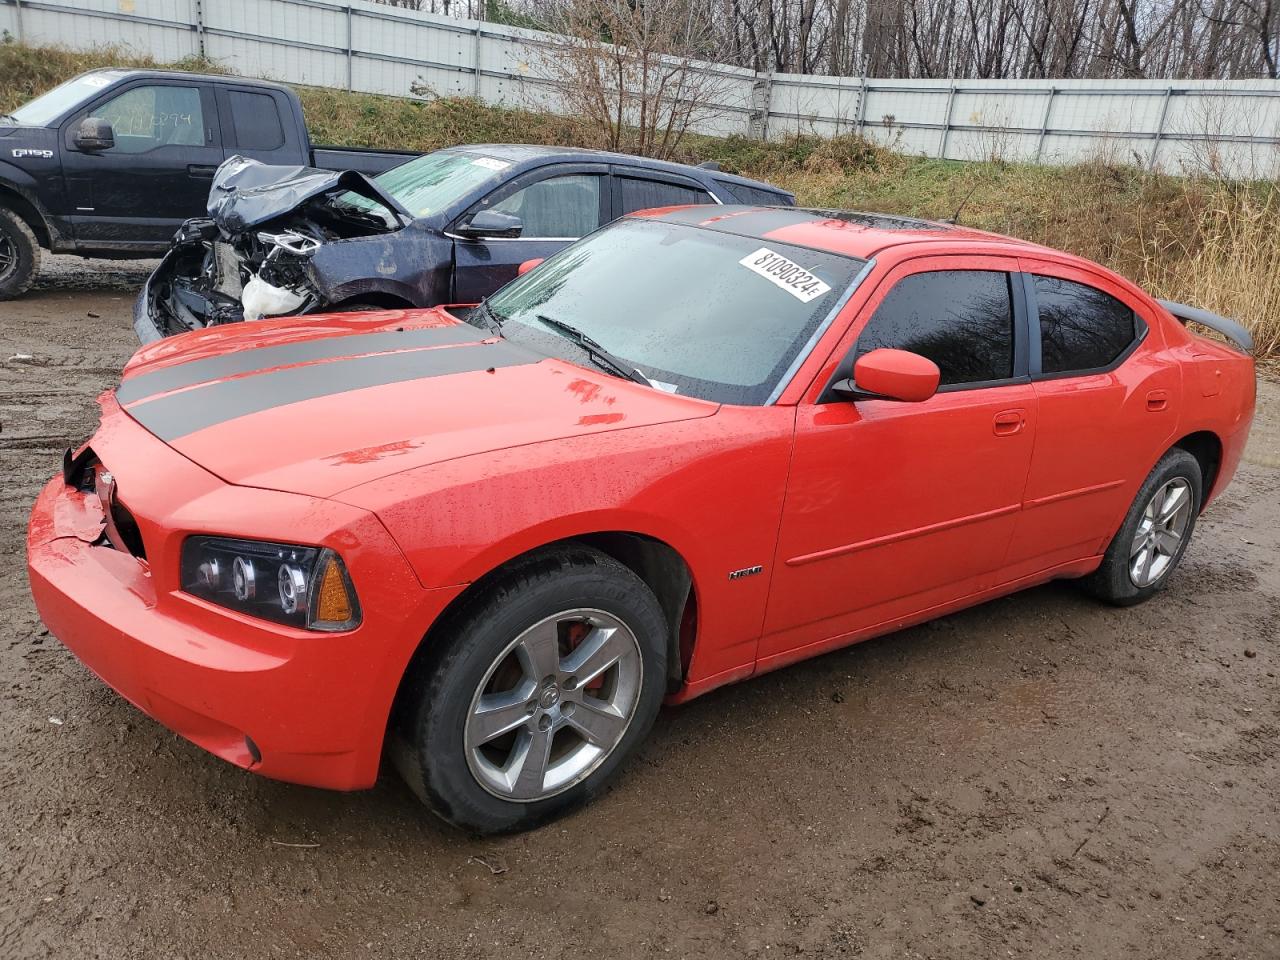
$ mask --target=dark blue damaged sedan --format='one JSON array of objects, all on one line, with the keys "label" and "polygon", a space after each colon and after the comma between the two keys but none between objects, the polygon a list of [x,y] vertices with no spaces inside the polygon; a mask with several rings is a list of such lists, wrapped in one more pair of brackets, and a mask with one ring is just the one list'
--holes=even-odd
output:
[{"label": "dark blue damaged sedan", "polygon": [[216,172],[208,203],[209,217],[187,221],[137,299],[134,328],[142,342],[210,326],[269,316],[478,302],[515,277],[520,263],[545,257],[615,219],[641,209],[692,204],[794,205],[795,196],[775,186],[721,172],[713,163],[697,167],[593,150],[507,144],[461,146],[418,157],[371,179],[355,171],[335,172],[300,166],[272,166],[239,156],[228,159]]}]

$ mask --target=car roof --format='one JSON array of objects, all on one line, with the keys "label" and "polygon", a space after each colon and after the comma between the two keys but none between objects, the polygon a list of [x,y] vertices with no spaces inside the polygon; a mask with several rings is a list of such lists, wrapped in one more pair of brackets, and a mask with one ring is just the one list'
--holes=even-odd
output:
[{"label": "car roof", "polygon": [[886,248],[903,244],[942,240],[995,243],[1023,248],[1028,252],[1061,254],[1035,244],[963,226],[894,215],[832,209],[738,205],[692,206],[663,209],[639,216],[757,239],[770,239],[833,253],[865,259]]},{"label": "car roof", "polygon": [[169,79],[233,84],[267,88],[285,91],[291,91],[287,84],[253,78],[224,74],[203,74],[180,71],[137,68],[113,68],[107,67],[87,71],[82,75],[109,75],[115,80],[122,80],[137,77],[145,77],[149,79]]},{"label": "car roof", "polygon": [[475,152],[514,163],[563,161],[572,162],[594,161],[644,167],[651,170],[676,173],[703,181],[710,180],[749,186],[780,195],[791,196],[790,192],[769,183],[729,173],[716,169],[609,151],[586,148],[529,144],[491,144],[464,144],[444,149],[449,150]]}]

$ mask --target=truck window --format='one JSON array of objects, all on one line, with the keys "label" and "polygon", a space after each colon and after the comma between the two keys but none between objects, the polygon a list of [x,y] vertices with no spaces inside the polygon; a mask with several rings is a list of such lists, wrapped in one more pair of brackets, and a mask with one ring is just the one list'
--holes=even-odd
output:
[{"label": "truck window", "polygon": [[133,88],[93,109],[92,114],[112,124],[115,140],[114,153],[141,154],[165,146],[205,146],[205,127],[199,91],[196,87],[148,85]]},{"label": "truck window", "polygon": [[232,90],[227,94],[236,142],[239,148],[254,150],[274,150],[284,146],[285,140],[283,127],[275,98],[267,94]]}]

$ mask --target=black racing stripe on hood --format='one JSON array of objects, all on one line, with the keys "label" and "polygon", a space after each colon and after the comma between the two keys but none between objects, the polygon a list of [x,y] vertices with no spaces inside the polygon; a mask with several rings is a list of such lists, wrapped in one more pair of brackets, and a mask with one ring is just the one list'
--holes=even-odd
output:
[{"label": "black racing stripe on hood", "polygon": [[116,392],[117,400],[123,405],[157,394],[242,374],[295,364],[404,349],[454,345],[474,342],[491,335],[467,324],[362,334],[331,336],[275,346],[262,346],[173,365],[125,379]]},{"label": "black racing stripe on hood", "polygon": [[429,349],[351,358],[268,372],[239,379],[221,381],[136,404],[127,410],[130,416],[166,443],[220,423],[289,404],[369,387],[538,362],[544,357],[504,341],[440,349]]}]

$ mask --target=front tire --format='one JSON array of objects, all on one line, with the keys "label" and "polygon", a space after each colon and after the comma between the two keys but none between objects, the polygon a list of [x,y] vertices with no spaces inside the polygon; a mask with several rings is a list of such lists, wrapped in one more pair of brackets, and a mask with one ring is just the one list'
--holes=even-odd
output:
[{"label": "front tire", "polygon": [[521,831],[563,814],[594,797],[647,735],[661,704],[666,682],[666,621],[654,593],[632,571],[603,553],[582,546],[547,551],[518,562],[469,600],[431,638],[439,647],[424,651],[403,686],[393,733],[393,758],[412,789],[436,813],[451,824],[479,833]]},{"label": "front tire", "polygon": [[1174,448],[1164,455],[1143,483],[1120,528],[1110,545],[1098,570],[1083,580],[1083,585],[1092,595],[1118,606],[1126,606],[1143,602],[1165,588],[1183,556],[1193,533],[1202,499],[1203,472],[1194,456],[1180,448]]},{"label": "front tire", "polygon": [[29,289],[39,268],[41,249],[35,235],[27,224],[12,210],[0,206],[0,301],[17,298]]}]

